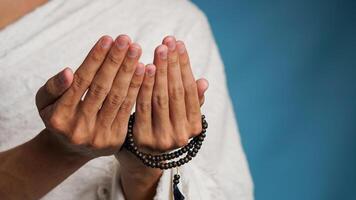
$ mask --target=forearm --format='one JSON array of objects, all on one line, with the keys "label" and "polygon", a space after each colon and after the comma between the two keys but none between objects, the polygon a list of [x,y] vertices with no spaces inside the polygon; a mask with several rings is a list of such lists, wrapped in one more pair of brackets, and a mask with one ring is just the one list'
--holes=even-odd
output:
[{"label": "forearm", "polygon": [[[162,170],[149,168],[145,166],[138,160],[133,164],[133,160],[138,159],[126,150],[124,148],[120,153],[120,159],[119,157],[120,165],[120,182],[126,199],[131,200],[145,200],[152,199],[155,195],[157,186],[160,178],[162,174]],[[126,164],[130,161],[130,165]]]},{"label": "forearm", "polygon": [[10,150],[0,153],[0,196],[7,197],[4,199],[37,199],[43,196],[90,160],[87,158],[72,154],[63,151],[51,136],[44,131],[43,130],[40,134],[30,141]]}]

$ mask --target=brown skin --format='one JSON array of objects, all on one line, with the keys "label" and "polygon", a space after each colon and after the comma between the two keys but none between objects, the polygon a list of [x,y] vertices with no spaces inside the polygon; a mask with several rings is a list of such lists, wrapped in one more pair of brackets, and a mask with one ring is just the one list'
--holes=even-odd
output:
[{"label": "brown skin", "polygon": [[0,3],[0,30],[17,20],[37,7],[47,2],[49,0],[1,0]]},{"label": "brown skin", "polygon": [[44,130],[37,136],[33,139],[21,145],[7,151],[0,153],[0,195],[1,199],[6,200],[38,199],[42,196],[47,193],[77,170],[89,160],[88,158],[66,152],[54,137],[48,131]]},{"label": "brown skin", "polygon": [[[36,103],[40,114],[47,128],[32,140],[15,148],[0,153],[0,196],[4,199],[38,199],[47,193],[90,160],[100,156],[113,155],[121,146],[126,135],[128,119],[133,105],[137,100],[137,121],[134,126],[134,133],[140,147],[155,152],[160,152],[172,149],[185,144],[187,138],[196,135],[198,131],[190,132],[198,123],[186,123],[184,132],[161,132],[167,139],[151,146],[143,142],[146,136],[140,133],[151,133],[150,137],[158,138],[160,129],[153,129],[153,124],[159,119],[166,120],[161,129],[172,128],[179,118],[172,120],[163,118],[159,110],[168,111],[160,108],[170,108],[175,105],[158,104],[154,99],[154,95],[161,95],[169,100],[164,102],[169,103],[170,99],[175,98],[172,93],[159,91],[163,88],[169,88],[168,83],[181,79],[183,87],[191,80],[195,84],[188,61],[181,65],[188,57],[185,52],[179,56],[179,63],[170,62],[172,52],[168,53],[168,60],[158,61],[159,50],[168,48],[160,46],[156,51],[155,62],[158,67],[157,74],[155,65],[147,65],[145,69],[142,63],[138,63],[140,49],[137,44],[131,44],[128,36],[123,35],[118,37],[113,45],[111,38],[107,36],[102,37],[90,52],[82,64],[74,74],[67,68],[47,81],[45,85],[41,87],[36,96]],[[121,163],[121,182],[127,199],[152,199],[155,193],[157,184],[163,171],[145,167],[133,156],[124,149],[117,156]],[[193,91],[184,92],[186,109],[195,105],[196,112],[200,113],[199,104],[203,103],[207,82],[203,79],[196,81],[196,87],[192,87]],[[172,78],[168,75],[173,67],[179,68],[180,73],[172,73]],[[122,50],[117,49],[120,41],[126,42],[126,47]],[[160,83],[160,77],[166,73],[167,81]],[[178,140],[181,133],[186,133],[185,137],[183,142]],[[89,90],[83,101],[80,100],[87,88]],[[130,52],[138,50],[137,56],[133,58]],[[157,113],[152,118],[147,117],[156,109]],[[102,47],[107,42],[112,46],[107,49]],[[152,98],[151,103],[143,103],[148,99],[148,95]],[[94,106],[102,104],[101,110]],[[182,42],[177,42],[177,46],[183,46]],[[189,117],[184,117],[183,121],[189,121]],[[173,112],[168,116],[177,117]],[[151,122],[145,122],[143,116]],[[47,177],[51,173],[51,180]],[[91,107],[85,107],[89,103]],[[23,190],[18,190],[19,186]]]},{"label": "brown skin", "polygon": [[[182,41],[176,41],[174,37],[168,36],[163,40],[163,44],[157,47],[155,51],[154,63],[157,68],[157,72],[155,77],[149,76],[145,76],[142,86],[137,98],[136,107],[136,118],[133,131],[135,140],[140,149],[154,153],[160,153],[172,150],[183,146],[187,144],[189,139],[199,134],[202,131],[200,107],[203,103],[204,99],[203,95],[208,86],[206,79],[201,79],[196,82],[193,76],[187,51]],[[145,167],[140,160],[139,160],[126,150],[122,150],[116,155],[121,164],[121,181],[124,192],[127,199],[143,200],[153,198],[158,181],[162,171],[158,169],[153,169]]]},{"label": "brown skin", "polygon": [[[111,155],[117,151],[124,141],[127,129],[126,128],[130,114],[144,76],[144,65],[137,63],[141,53],[141,47],[137,44],[130,44],[130,38],[125,35],[121,35],[116,40],[113,45],[110,37],[104,36],[93,48],[83,63],[75,73],[73,77],[73,81],[70,87],[54,104],[44,105],[40,101],[43,97],[37,94],[37,105],[41,116],[46,126],[46,128],[64,140],[63,142],[70,151],[79,153],[92,158],[103,156]],[[88,90],[83,101],[81,99],[88,88]],[[125,45],[120,49],[120,44]]]},{"label": "brown skin", "polygon": [[[161,45],[155,51],[154,65],[145,66],[138,62],[141,52],[140,46],[131,42],[129,36],[121,35],[113,42],[111,38],[107,36],[102,37],[90,52],[82,64],[74,74],[67,68],[49,80],[38,92],[36,96],[36,104],[46,127],[38,136],[28,142],[10,150],[0,153],[0,196],[4,199],[37,199],[43,196],[90,160],[102,156],[112,155],[120,149],[126,135],[127,125],[132,106],[137,102],[136,112],[137,119],[134,126],[135,139],[141,148],[156,153],[174,149],[187,143],[188,139],[198,134],[201,129],[200,118],[200,107],[204,99],[204,93],[208,85],[206,80],[202,79],[196,82],[192,74],[187,53],[182,42],[176,42],[174,37],[166,37]],[[116,155],[121,163],[121,182],[127,199],[152,199],[155,193],[156,187],[162,171],[145,167],[133,156],[124,150]],[[1,26],[7,25],[19,15],[8,16],[8,21]],[[31,6],[40,5],[39,1],[33,0]],[[88,92],[83,101],[81,99],[88,88]],[[47,178],[51,173],[51,179]],[[164,56],[165,52],[169,55]]]},{"label": "brown skin", "polygon": [[[82,64],[74,74],[67,68],[49,80],[38,92],[36,96],[36,102],[40,115],[46,126],[45,130],[32,140],[11,150],[0,153],[0,194],[8,195],[9,199],[37,199],[44,195],[88,161],[97,157],[111,155],[118,151],[124,141],[128,121],[131,110],[136,100],[137,95],[144,76],[144,65],[137,62],[141,53],[141,47],[131,42],[128,36],[122,35],[117,38],[114,43],[110,37],[104,36],[94,46]],[[84,100],[80,100],[87,89],[88,91]],[[47,174],[58,175],[50,179]],[[23,190],[16,190],[20,185]],[[34,158],[39,162],[31,162]]]}]

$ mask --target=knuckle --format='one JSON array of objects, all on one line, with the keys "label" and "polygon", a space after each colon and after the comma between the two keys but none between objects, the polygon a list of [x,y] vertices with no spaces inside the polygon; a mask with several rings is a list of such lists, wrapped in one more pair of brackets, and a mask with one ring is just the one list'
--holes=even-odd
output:
[{"label": "knuckle", "polygon": [[141,82],[135,81],[131,81],[130,84],[130,88],[133,89],[139,89],[141,86]]},{"label": "knuckle", "polygon": [[126,99],[122,104],[120,107],[120,111],[123,112],[127,113],[131,112],[134,102],[132,100]]},{"label": "knuckle", "polygon": [[201,123],[197,122],[198,123],[193,123],[191,126],[191,133],[194,135],[192,136],[196,136],[199,135],[202,130],[202,126]]},{"label": "knuckle", "polygon": [[108,61],[114,65],[115,65],[117,66],[121,64],[120,58],[114,55],[112,54],[114,53],[109,53],[107,57]]},{"label": "knuckle", "polygon": [[170,140],[161,140],[158,142],[158,146],[156,147],[159,151],[164,152],[171,150],[174,148],[174,145],[172,141]]},{"label": "knuckle", "polygon": [[108,94],[109,90],[110,89],[106,87],[101,85],[94,82],[94,83],[91,84],[89,91],[93,96],[100,97],[104,97]]},{"label": "knuckle", "polygon": [[77,112],[78,112],[79,115],[80,113],[80,117],[84,119],[91,119],[91,118],[93,115],[93,113],[98,111],[99,109],[100,111],[100,107],[98,105],[94,105],[92,106],[86,108],[88,109],[83,109],[83,107],[80,107]]},{"label": "knuckle", "polygon": [[116,94],[112,94],[108,96],[108,102],[111,106],[112,107],[118,107],[124,102],[125,98],[123,95],[115,93]]},{"label": "knuckle", "polygon": [[87,137],[83,134],[80,132],[74,132],[72,136],[69,139],[70,143],[77,146],[83,145],[87,144]]},{"label": "knuckle", "polygon": [[178,61],[179,63],[178,58],[177,56],[173,56],[169,59],[168,60],[168,65],[172,67],[178,67]]},{"label": "knuckle", "polygon": [[57,115],[53,115],[49,118],[48,123],[49,121],[49,126],[52,128],[56,130],[61,130],[63,124],[63,120],[59,117]]},{"label": "knuckle", "polygon": [[188,144],[188,137],[184,136],[181,136],[177,138],[176,143],[176,147],[182,147]]},{"label": "knuckle", "polygon": [[157,67],[157,69],[156,69],[158,74],[167,74],[167,67],[165,66],[163,67],[162,65],[161,67]]},{"label": "knuckle", "polygon": [[75,73],[74,75],[73,84],[74,88],[82,90],[86,90],[90,85],[91,81],[88,80],[82,77],[79,74]]},{"label": "knuckle", "polygon": [[166,109],[169,107],[168,100],[169,102],[168,96],[167,96],[163,94],[158,94],[153,96],[153,101],[154,105],[158,106],[159,108]]},{"label": "knuckle", "polygon": [[101,63],[103,61],[104,57],[104,53],[99,50],[97,50],[97,49],[93,51],[89,57],[93,62],[97,63]]},{"label": "knuckle", "polygon": [[134,69],[133,65],[126,62],[124,62],[121,66],[121,70],[125,73],[130,74],[128,73],[133,73]]},{"label": "knuckle", "polygon": [[148,81],[144,81],[142,84],[141,88],[143,89],[141,90],[147,91],[151,91],[153,87],[153,84],[155,83]]},{"label": "knuckle", "polygon": [[136,108],[137,106],[138,111],[144,113],[149,113],[151,110],[151,102],[143,101],[142,102],[138,102]]},{"label": "knuckle", "polygon": [[169,94],[171,99],[176,101],[177,100],[181,100],[184,96],[184,88],[179,86],[176,86],[171,88],[170,94]]}]

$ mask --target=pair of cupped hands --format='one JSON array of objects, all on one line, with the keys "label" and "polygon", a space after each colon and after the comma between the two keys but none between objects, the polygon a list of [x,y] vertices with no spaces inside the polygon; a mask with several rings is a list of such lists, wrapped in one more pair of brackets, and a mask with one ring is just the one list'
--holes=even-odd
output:
[{"label": "pair of cupped hands", "polygon": [[159,153],[169,151],[187,144],[189,139],[199,134],[202,129],[200,107],[204,101],[204,93],[208,87],[208,82],[204,79],[195,80],[191,68],[187,51],[183,42],[176,40],[172,35],[164,38],[162,44],[155,49],[153,64],[145,65],[139,62],[142,51],[140,46],[132,42],[128,35],[120,35],[114,40],[108,36],[102,36],[93,47],[77,70],[73,73],[70,68],[66,68],[48,80],[45,85],[40,88],[36,96],[36,104],[42,119],[46,127],[45,131],[64,151],[91,159],[115,154],[123,166],[140,166],[139,160],[129,155],[128,151],[121,148],[125,140],[129,118],[135,103],[135,121],[133,129],[134,139],[138,147],[153,153]]}]

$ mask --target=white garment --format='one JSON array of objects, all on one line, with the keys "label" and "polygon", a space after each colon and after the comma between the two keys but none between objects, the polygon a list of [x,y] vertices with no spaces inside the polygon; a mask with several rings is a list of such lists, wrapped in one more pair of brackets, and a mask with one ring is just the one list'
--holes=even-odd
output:
[{"label": "white garment", "polygon": [[[203,13],[191,3],[185,0],[105,0],[97,1],[75,0],[52,0],[4,29],[0,33],[0,151],[13,147],[32,138],[42,130],[44,126],[36,111],[34,97],[37,90],[47,79],[66,66],[71,66],[73,70],[79,66],[89,50],[99,37],[106,34],[115,37],[119,34],[126,33],[143,48],[143,55],[141,59],[144,63],[152,62],[154,48],[161,43],[163,36],[172,35],[185,42],[190,55],[193,71],[196,78],[203,77],[209,79],[210,85],[203,110],[209,123],[206,140],[196,158],[180,168],[181,178],[180,189],[187,199],[219,199],[248,200],[253,199],[253,186],[245,156],[242,149],[232,106],[227,89],[223,66],[207,20]],[[111,156],[96,159],[89,162],[44,197],[43,199],[57,200],[62,199],[68,200],[75,199],[124,199],[120,187],[117,183],[120,170],[116,160]],[[166,170],[160,180],[155,199],[160,200],[171,199],[171,191],[172,171]]]}]

